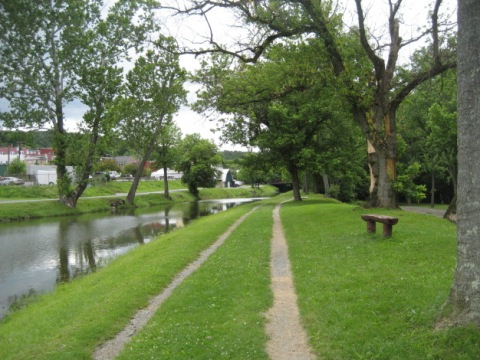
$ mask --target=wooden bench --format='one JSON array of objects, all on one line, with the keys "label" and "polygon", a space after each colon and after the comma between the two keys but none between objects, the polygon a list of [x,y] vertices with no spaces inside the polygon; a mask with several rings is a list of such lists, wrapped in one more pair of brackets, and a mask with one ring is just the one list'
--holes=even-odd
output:
[{"label": "wooden bench", "polygon": [[383,237],[388,238],[392,236],[392,226],[398,223],[398,218],[387,216],[381,215],[377,215],[365,214],[360,217],[367,222],[367,233],[376,233],[376,223],[379,222],[383,224]]}]

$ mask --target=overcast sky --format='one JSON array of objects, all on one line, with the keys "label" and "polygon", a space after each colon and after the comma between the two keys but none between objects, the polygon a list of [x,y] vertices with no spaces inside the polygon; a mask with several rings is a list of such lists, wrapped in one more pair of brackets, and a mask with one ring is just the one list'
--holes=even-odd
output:
[{"label": "overcast sky", "polygon": [[[414,36],[419,26],[426,26],[426,22],[428,6],[434,0],[404,0],[401,22],[401,35],[404,40]],[[181,44],[202,42],[202,34],[208,33],[205,23],[199,19],[188,19],[164,17],[165,28],[169,30],[171,35],[176,37]],[[214,135],[211,130],[216,126],[187,107],[183,107],[175,116],[175,121],[184,134],[198,133],[204,138],[213,140],[219,146],[219,134]],[[364,11],[367,16],[367,24],[375,34],[386,32],[384,20],[388,11],[388,0],[364,0]],[[238,35],[238,31],[230,26],[236,22],[233,16],[227,12],[216,12],[210,19],[216,39],[223,44],[234,40]],[[76,128],[76,124],[82,119],[85,108],[80,102],[76,101],[68,105],[65,112],[67,129],[73,132]],[[356,24],[354,0],[347,0],[344,19],[346,23]],[[452,20],[456,21],[456,0],[444,0],[442,8],[452,16]],[[198,63],[193,56],[182,56],[181,61],[182,66],[191,71],[198,67]],[[190,92],[189,97],[190,102],[195,101],[195,90],[199,87],[190,83],[185,85]],[[415,48],[411,48],[403,53],[403,59],[407,60]],[[227,144],[220,147],[224,149],[231,149],[246,150],[236,146]],[[115,0],[109,0],[110,4]]]}]

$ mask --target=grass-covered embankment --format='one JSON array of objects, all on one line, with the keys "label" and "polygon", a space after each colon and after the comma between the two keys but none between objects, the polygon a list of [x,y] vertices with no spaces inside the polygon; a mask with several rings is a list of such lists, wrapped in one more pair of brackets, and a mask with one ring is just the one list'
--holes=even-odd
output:
[{"label": "grass-covered embankment", "polygon": [[[158,240],[132,250],[128,255],[120,256],[98,272],[58,287],[53,293],[44,296],[27,307],[9,315],[0,322],[0,359],[88,359],[97,345],[114,335],[123,328],[134,313],[147,305],[148,299],[166,287],[180,270],[198,257],[199,253],[210,245],[237,219],[252,208],[254,204],[247,204],[210,217],[200,218],[187,227],[161,236]],[[258,244],[251,244],[257,249],[244,249],[232,248],[224,255],[242,260],[244,264],[229,265],[232,277],[238,265],[242,265],[244,270],[251,267],[245,274],[243,290],[239,293],[251,291],[250,286],[251,281],[257,289],[245,306],[241,307],[238,298],[234,304],[238,307],[238,321],[245,321],[246,311],[251,306],[256,306],[258,294],[264,299],[260,303],[268,303],[269,293],[264,291],[268,285],[266,251],[269,225],[262,217],[263,221],[247,227],[242,236],[252,242],[251,235],[258,225],[262,227]],[[230,295],[231,287],[223,289],[223,295],[217,294],[217,290],[209,294],[203,294],[191,301],[213,305],[213,297]],[[210,276],[218,273],[219,267],[226,269],[226,264],[217,256],[217,263],[210,271]],[[228,284],[232,279],[218,275],[218,283]],[[209,288],[210,279],[207,284],[202,281],[200,287]],[[217,303],[219,312],[224,305],[223,300]],[[259,264],[258,257],[262,258]]]},{"label": "grass-covered embankment", "polygon": [[[472,328],[435,330],[435,324],[452,283],[456,249],[455,226],[447,221],[430,216],[397,211],[375,211],[398,216],[401,221],[394,227],[392,239],[382,239],[380,226],[377,235],[366,234],[366,224],[359,217],[364,210],[316,196],[312,196],[301,203],[287,203],[282,206],[281,215],[286,234],[302,319],[318,359],[476,359],[480,357],[480,330]],[[95,346],[120,330],[136,310],[146,305],[148,297],[160,292],[181,268],[194,259],[237,219],[258,204],[247,204],[213,216],[198,219],[185,228],[179,229],[114,260],[109,266],[94,274],[65,285],[26,308],[12,314],[0,322],[0,359],[89,359]],[[160,358],[165,359],[265,359],[264,313],[271,304],[270,277],[268,262],[273,207],[265,205],[249,217],[201,268],[183,283],[162,306],[149,323],[127,346],[121,355],[122,359]],[[276,202],[286,197],[280,196],[266,202]]]},{"label": "grass-covered embankment", "polygon": [[[454,329],[438,331],[434,328],[453,281],[456,252],[455,224],[429,215],[421,215],[403,211],[365,210],[343,204],[326,204],[312,198],[301,204],[287,203],[282,207],[281,216],[288,240],[290,256],[303,320],[316,353],[328,359],[480,359],[480,331],[473,329]],[[399,223],[393,227],[393,237],[388,240],[382,239],[382,225],[377,224],[377,235],[367,234],[365,224],[359,217],[364,212],[386,214],[399,217]]]},{"label": "grass-covered embankment", "polygon": [[[53,199],[58,198],[58,190],[56,185],[45,185],[23,186],[10,185],[8,186],[0,186],[0,199]],[[131,181],[119,181],[101,182],[95,181],[86,189],[82,196],[85,197],[114,195],[121,193],[128,193],[131,186]],[[137,191],[138,193],[163,191],[164,187],[164,181],[141,181]],[[186,188],[179,180],[171,180],[169,183],[169,189],[173,190]]]},{"label": "grass-covered embankment", "polygon": [[[111,211],[111,200],[125,199],[131,183],[127,182],[110,182],[105,184],[89,187],[79,200],[75,209],[60,204],[56,197],[56,186],[48,186],[21,187],[17,186],[0,186],[0,200],[31,200],[27,202],[12,202],[0,204],[0,222],[25,220],[34,218],[77,215],[87,213]],[[140,183],[135,199],[135,207],[145,207],[165,204],[175,202],[196,201],[195,197],[186,190],[179,190],[184,188],[180,181],[173,181],[169,183],[170,195],[170,199],[164,198],[163,191],[163,181],[146,181]],[[211,199],[249,197],[267,197],[275,195],[276,189],[271,186],[264,186],[259,189],[249,188],[238,188],[224,189],[220,188],[208,189],[201,189],[199,199]]]}]

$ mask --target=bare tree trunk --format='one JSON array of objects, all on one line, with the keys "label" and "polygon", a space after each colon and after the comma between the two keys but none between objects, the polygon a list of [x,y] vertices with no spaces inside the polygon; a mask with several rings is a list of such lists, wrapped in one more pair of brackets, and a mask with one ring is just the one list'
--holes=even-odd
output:
[{"label": "bare tree trunk", "polygon": [[299,178],[298,169],[297,167],[292,165],[293,166],[289,166],[289,170],[291,177],[293,190],[294,200],[297,201],[302,201],[300,190],[301,187]]},{"label": "bare tree trunk", "polygon": [[480,82],[480,74],[478,70],[480,66],[480,2],[476,0],[458,0],[458,7],[458,109],[458,177],[457,208],[458,212],[457,231],[458,244],[456,269],[454,281],[449,300],[452,310],[447,320],[450,324],[461,325],[474,324],[480,327],[480,230],[478,224],[480,216],[480,168],[477,155],[480,151]]},{"label": "bare tree trunk", "polygon": [[396,176],[395,171],[396,164],[394,158],[389,157],[384,153],[378,151],[370,152],[369,150],[368,159],[371,179],[370,192],[370,198],[367,207],[397,208],[398,206],[396,196],[393,187],[393,182]]},{"label": "bare tree trunk", "polygon": [[327,194],[330,188],[328,175],[326,174],[322,174],[322,178],[324,186],[325,194]]},{"label": "bare tree trunk", "polygon": [[164,179],[164,196],[168,199],[170,199],[168,183],[167,168],[166,166],[163,167]]},{"label": "bare tree trunk", "polygon": [[154,146],[155,144],[153,140],[152,142],[147,150],[143,156],[136,173],[131,186],[127,195],[126,201],[131,205],[133,205],[137,188],[144,169],[146,163],[150,157],[150,156],[153,151]]},{"label": "bare tree trunk", "polygon": [[67,134],[64,128],[63,115],[63,111],[61,108],[57,108],[57,122],[54,137],[54,144],[56,155],[55,161],[57,168],[57,185],[59,197],[59,202],[72,208],[75,208],[77,203],[77,198],[72,195],[70,187],[71,181],[66,166],[67,144]]}]

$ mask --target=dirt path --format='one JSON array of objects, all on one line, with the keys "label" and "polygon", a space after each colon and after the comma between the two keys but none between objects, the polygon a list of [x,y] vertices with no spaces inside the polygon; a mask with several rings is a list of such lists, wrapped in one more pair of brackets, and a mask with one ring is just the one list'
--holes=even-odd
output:
[{"label": "dirt path", "polygon": [[444,215],[446,210],[431,208],[422,207],[414,206],[401,206],[401,209],[407,211],[419,213],[424,214],[428,214],[433,215],[442,219]]},{"label": "dirt path", "polygon": [[270,338],[267,344],[267,352],[272,360],[306,360],[315,359],[315,356],[309,346],[306,333],[300,322],[299,312],[297,304],[297,297],[294,288],[288,255],[288,249],[279,215],[280,205],[276,205],[273,213],[274,221],[271,254],[271,264],[272,290],[274,294],[274,303],[272,308],[268,311],[267,316],[268,322],[266,327],[266,331]]},{"label": "dirt path", "polygon": [[101,360],[114,359],[120,352],[133,335],[144,327],[161,305],[172,293],[174,289],[178,286],[190,275],[200,267],[217,248],[221,246],[230,235],[257,207],[256,207],[240,218],[223,234],[219,237],[215,243],[201,253],[199,258],[185,268],[167,287],[162,293],[151,299],[149,304],[146,308],[139,310],[122,331],[114,338],[98,347],[94,353],[93,358],[97,360]]}]

